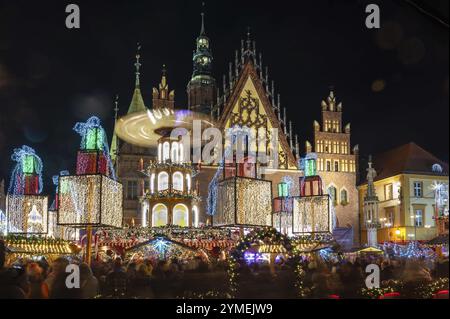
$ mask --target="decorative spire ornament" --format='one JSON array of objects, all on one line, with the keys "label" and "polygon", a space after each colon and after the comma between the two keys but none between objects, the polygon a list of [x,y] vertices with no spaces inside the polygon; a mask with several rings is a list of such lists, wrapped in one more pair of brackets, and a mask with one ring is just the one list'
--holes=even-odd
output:
[{"label": "decorative spire ornament", "polygon": [[135,86],[136,88],[140,87],[140,68],[142,65],[140,62],[140,54],[141,46],[139,42],[138,41],[137,46],[136,58],[135,67],[136,71],[135,72],[136,79],[135,82]]},{"label": "decorative spire ornament", "polygon": [[114,116],[116,122],[117,121],[119,108],[118,103],[119,105],[119,95],[117,94],[115,98],[114,104],[115,104],[114,110],[115,114]]},{"label": "decorative spire ornament", "polygon": [[275,108],[275,95],[274,91],[275,87],[274,80],[272,80],[271,83],[271,94],[272,108]]},{"label": "decorative spire ornament", "polygon": [[260,51],[259,56],[259,75],[261,80],[263,80],[263,63],[262,54]]},{"label": "decorative spire ornament", "polygon": [[291,150],[293,149],[293,136],[292,127],[292,123],[293,122],[289,121],[289,142]]},{"label": "decorative spire ornament", "polygon": [[236,50],[235,53],[235,75],[236,79],[238,78],[239,74],[239,65],[238,50]]}]

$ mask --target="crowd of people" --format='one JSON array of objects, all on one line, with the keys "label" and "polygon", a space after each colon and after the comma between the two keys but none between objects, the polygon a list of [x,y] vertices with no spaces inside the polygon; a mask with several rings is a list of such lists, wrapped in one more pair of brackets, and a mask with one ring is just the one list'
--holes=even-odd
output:
[{"label": "crowd of people", "polygon": [[[199,257],[184,259],[171,258],[167,260],[143,259],[125,262],[119,257],[106,261],[92,261],[91,265],[72,258],[59,257],[49,262],[44,258],[34,259],[25,258],[17,260],[10,265],[5,265],[4,254],[0,259],[0,298],[31,299],[66,299],[75,298],[80,299],[103,298],[169,298],[186,297],[189,289],[197,289],[198,293],[214,289],[222,292],[221,296],[225,298],[229,285],[226,260],[218,260],[209,263]],[[313,258],[280,260],[273,266],[255,263],[249,264],[243,262],[237,263],[235,271],[238,275],[239,285],[238,298],[291,298],[298,296],[298,276],[295,272],[300,264],[303,270],[302,285],[308,289],[309,298],[325,298],[330,295],[337,295],[343,298],[361,298],[361,289],[365,287],[366,269],[367,264],[376,264],[380,266],[381,282],[396,280],[412,288],[423,283],[428,283],[438,278],[448,278],[449,274],[448,258],[388,258],[384,256],[371,256],[352,258],[344,257],[324,259],[317,256]],[[66,268],[70,263],[79,265],[79,289],[71,289],[67,282],[70,274]]]}]

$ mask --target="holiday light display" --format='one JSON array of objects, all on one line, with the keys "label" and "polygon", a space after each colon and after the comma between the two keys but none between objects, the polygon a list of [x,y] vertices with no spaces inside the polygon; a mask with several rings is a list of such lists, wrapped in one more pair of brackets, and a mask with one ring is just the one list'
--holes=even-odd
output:
[{"label": "holiday light display", "polygon": [[32,148],[23,145],[21,148],[14,149],[11,159],[16,162],[11,178],[6,199],[7,227],[6,232],[16,234],[46,234],[48,231],[48,197],[40,195],[43,187],[42,178],[42,161]]},{"label": "holiday light display", "polygon": [[294,198],[293,219],[293,233],[296,234],[325,233],[332,233],[332,218],[330,210],[330,203],[328,195],[323,195],[321,196],[311,196]]},{"label": "holiday light display", "polygon": [[116,181],[116,176],[109,153],[109,148],[106,134],[100,123],[100,119],[94,116],[89,118],[86,123],[77,122],[73,129],[82,137],[79,151],[77,157],[77,175],[92,174],[100,173],[101,174],[110,176]]},{"label": "holiday light display", "polygon": [[292,235],[292,226],[293,198],[289,192],[289,183],[283,182],[278,184],[278,197],[274,198],[273,203],[273,218],[272,222],[274,227],[279,231],[284,234],[288,235]]},{"label": "holiday light display", "polygon": [[323,195],[322,182],[321,177],[317,175],[316,162],[317,155],[313,153],[309,153],[302,161],[302,167],[305,172],[305,176],[300,179],[300,197],[295,197],[293,204],[293,233],[303,235],[319,233],[331,233],[333,229],[333,217],[332,215],[329,195]]},{"label": "holiday light display", "polygon": [[60,176],[59,181],[60,184],[58,198],[58,225],[76,227],[94,226],[99,227],[122,227],[122,185],[113,180],[108,177],[101,175],[85,175],[83,176]]},{"label": "holiday light display", "polygon": [[215,226],[234,226],[238,225],[247,226],[260,226],[271,225],[272,207],[272,185],[270,181],[240,177],[234,177],[224,180],[219,183],[219,196],[217,202],[217,212],[214,216],[213,222]]},{"label": "holiday light display", "polygon": [[82,137],[77,159],[77,176],[60,176],[58,185],[57,208],[58,225],[76,228],[87,228],[85,259],[87,263],[91,263],[92,233],[92,227],[113,227],[118,228],[122,227],[122,220],[123,216],[122,201],[123,192],[122,185],[116,181],[116,177],[109,153],[107,138],[98,118],[94,116],[88,119],[87,123],[77,123],[73,129]]}]

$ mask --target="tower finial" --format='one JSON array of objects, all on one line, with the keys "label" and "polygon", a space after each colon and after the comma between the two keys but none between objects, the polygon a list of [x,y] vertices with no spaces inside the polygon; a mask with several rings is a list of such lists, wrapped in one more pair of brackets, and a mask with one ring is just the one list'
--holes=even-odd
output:
[{"label": "tower finial", "polygon": [[117,94],[115,98],[114,104],[115,104],[114,110],[115,114],[115,121],[117,121],[119,108],[118,104],[119,102],[119,95]]},{"label": "tower finial", "polygon": [[204,18],[205,12],[204,14],[205,8],[205,2],[202,2],[202,6],[201,19],[201,28],[200,35],[205,35]]},{"label": "tower finial", "polygon": [[141,65],[140,60],[140,54],[141,46],[139,42],[137,43],[136,60],[135,65],[136,70],[135,72],[136,78],[136,80],[135,84],[136,88],[140,86],[140,69]]},{"label": "tower finial", "polygon": [[251,37],[250,28],[248,25],[247,30],[247,38],[246,42],[247,50],[249,53],[251,49]]}]

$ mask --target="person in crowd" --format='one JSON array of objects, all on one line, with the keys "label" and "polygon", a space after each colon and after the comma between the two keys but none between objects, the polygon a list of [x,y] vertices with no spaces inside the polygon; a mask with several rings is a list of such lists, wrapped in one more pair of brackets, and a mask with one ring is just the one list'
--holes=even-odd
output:
[{"label": "person in crowd", "polygon": [[26,267],[27,276],[30,283],[30,292],[29,299],[43,299],[46,295],[44,285],[44,277],[45,273],[39,264],[34,262],[29,262]]},{"label": "person in crowd", "polygon": [[80,263],[80,280],[81,298],[86,299],[91,299],[97,296],[99,292],[99,284],[97,278],[94,276],[92,271],[88,264],[84,263]]},{"label": "person in crowd", "polygon": [[52,296],[56,296],[58,294],[54,294],[53,291],[54,286],[57,279],[60,281],[59,284],[61,289],[61,281],[65,281],[66,275],[67,277],[66,269],[69,264],[68,259],[61,257],[59,257],[52,263],[50,271],[46,279],[44,280],[42,288],[42,298],[48,298]]},{"label": "person in crowd", "polygon": [[113,268],[111,272],[106,276],[106,288],[107,294],[113,297],[117,298],[124,297],[127,291],[127,277],[125,272],[122,266],[122,261],[120,257],[117,257],[114,261]]}]

